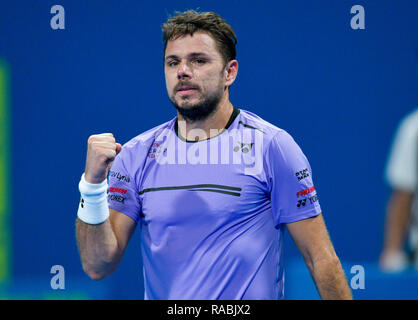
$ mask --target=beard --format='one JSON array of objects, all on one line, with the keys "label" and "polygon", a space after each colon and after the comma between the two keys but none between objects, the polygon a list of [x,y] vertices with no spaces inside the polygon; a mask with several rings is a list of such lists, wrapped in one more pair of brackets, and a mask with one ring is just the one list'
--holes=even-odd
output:
[{"label": "beard", "polygon": [[[193,104],[189,102],[187,97],[183,98],[184,103],[180,106],[175,99],[175,93],[170,97],[170,101],[185,120],[190,122],[201,121],[206,119],[216,111],[221,100],[223,95],[223,86],[220,86],[213,92],[203,96],[201,100]],[[200,88],[195,88],[200,92],[201,92]],[[174,91],[177,92],[177,90]]]}]

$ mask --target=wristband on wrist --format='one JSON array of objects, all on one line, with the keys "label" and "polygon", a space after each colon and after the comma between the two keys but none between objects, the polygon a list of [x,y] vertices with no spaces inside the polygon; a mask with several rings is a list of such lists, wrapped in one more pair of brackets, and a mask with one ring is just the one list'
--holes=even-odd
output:
[{"label": "wristband on wrist", "polygon": [[109,216],[109,210],[107,200],[107,192],[108,186],[106,178],[101,184],[92,184],[86,181],[83,174],[79,183],[79,189],[81,196],[80,202],[77,215],[79,219],[88,224],[94,225],[103,223]]}]

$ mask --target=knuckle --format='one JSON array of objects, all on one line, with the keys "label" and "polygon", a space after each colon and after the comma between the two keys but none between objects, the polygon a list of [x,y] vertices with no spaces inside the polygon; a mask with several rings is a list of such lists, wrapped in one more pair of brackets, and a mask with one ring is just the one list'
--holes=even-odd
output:
[{"label": "knuckle", "polygon": [[99,155],[99,159],[103,162],[105,162],[109,159],[108,155],[107,155],[103,153]]},{"label": "knuckle", "polygon": [[90,148],[96,151],[97,152],[99,148],[99,147],[96,141],[92,141],[90,144]]}]

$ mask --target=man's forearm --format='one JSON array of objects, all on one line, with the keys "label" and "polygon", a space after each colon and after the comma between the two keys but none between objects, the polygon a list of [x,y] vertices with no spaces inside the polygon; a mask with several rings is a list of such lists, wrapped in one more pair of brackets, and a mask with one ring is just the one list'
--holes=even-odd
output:
[{"label": "man's forearm", "polygon": [[337,258],[323,260],[315,262],[310,269],[311,274],[314,280],[315,284],[322,299],[333,300],[338,300],[343,299],[348,300],[352,299],[352,294],[347,282],[345,274],[341,266],[340,260],[336,257]]},{"label": "man's forearm", "polygon": [[78,247],[84,271],[93,279],[98,280],[103,278],[113,272],[116,268],[120,259],[120,252],[115,234],[114,233],[109,219],[103,223],[98,225],[93,225],[87,224],[77,218],[76,223],[76,235]]}]

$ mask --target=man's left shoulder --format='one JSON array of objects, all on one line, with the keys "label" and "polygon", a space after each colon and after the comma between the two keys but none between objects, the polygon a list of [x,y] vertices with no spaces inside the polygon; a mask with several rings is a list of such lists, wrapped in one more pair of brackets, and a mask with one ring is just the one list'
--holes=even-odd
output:
[{"label": "man's left shoulder", "polygon": [[246,110],[240,109],[241,113],[239,118],[238,125],[244,127],[242,128],[247,128],[257,130],[258,132],[262,132],[265,136],[269,137],[270,136],[274,136],[277,132],[284,131],[284,130],[275,125],[268,121],[267,121],[258,115],[252,112]]},{"label": "man's left shoulder", "polygon": [[285,129],[281,128],[257,115],[249,111],[241,109],[241,116],[239,119],[238,125],[244,128],[252,129],[263,137],[264,146],[268,146],[273,139],[280,144],[285,144],[289,141],[293,141],[292,137]]}]

